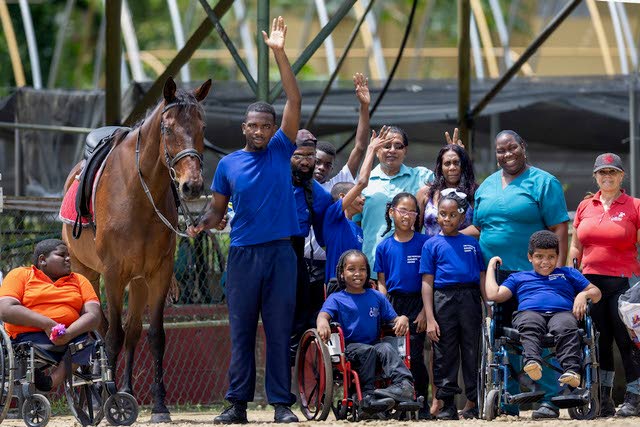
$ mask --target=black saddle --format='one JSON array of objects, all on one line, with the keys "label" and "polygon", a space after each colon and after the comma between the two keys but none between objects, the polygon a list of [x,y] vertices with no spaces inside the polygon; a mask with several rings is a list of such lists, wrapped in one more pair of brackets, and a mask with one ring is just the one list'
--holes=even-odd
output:
[{"label": "black saddle", "polygon": [[79,186],[75,202],[76,214],[77,214],[73,229],[73,236],[76,240],[80,237],[82,230],[82,219],[87,218],[93,225],[93,219],[90,210],[90,203],[92,194],[94,178],[109,152],[116,134],[120,132],[128,133],[132,128],[113,126],[109,126],[96,129],[89,133],[86,138],[84,154],[84,166],[79,178]]}]

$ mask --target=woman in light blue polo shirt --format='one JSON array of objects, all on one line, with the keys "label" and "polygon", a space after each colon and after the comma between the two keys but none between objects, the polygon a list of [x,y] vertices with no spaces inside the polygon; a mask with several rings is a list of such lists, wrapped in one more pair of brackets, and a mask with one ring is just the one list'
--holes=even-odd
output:
[{"label": "woman in light blue polo shirt", "polygon": [[[475,193],[475,209],[472,225],[463,232],[479,238],[480,247],[487,263],[493,256],[500,256],[503,262],[497,278],[500,285],[512,272],[531,270],[531,265],[528,260],[528,241],[531,235],[538,230],[549,229],[558,236],[560,244],[558,262],[558,267],[565,266],[568,247],[568,214],[562,186],[552,174],[527,164],[526,143],[515,131],[503,130],[496,136],[496,156],[500,170],[486,178]],[[554,418],[558,416],[558,409],[544,402],[540,409],[534,412],[534,418]],[[552,390],[558,386],[554,378],[548,378],[545,374],[543,381],[546,390]],[[504,314],[505,322],[510,323],[512,309],[505,307]]]},{"label": "woman in light blue polo shirt", "polygon": [[432,171],[424,167],[409,167],[403,164],[407,153],[408,138],[403,129],[391,125],[389,136],[394,139],[377,152],[377,156],[380,164],[372,170],[368,185],[362,193],[365,198],[365,202],[361,218],[363,233],[363,250],[372,266],[375,262],[375,251],[379,242],[383,240],[382,235],[387,226],[385,216],[386,206],[397,193],[404,192],[415,194],[426,184],[432,181],[434,175]]}]

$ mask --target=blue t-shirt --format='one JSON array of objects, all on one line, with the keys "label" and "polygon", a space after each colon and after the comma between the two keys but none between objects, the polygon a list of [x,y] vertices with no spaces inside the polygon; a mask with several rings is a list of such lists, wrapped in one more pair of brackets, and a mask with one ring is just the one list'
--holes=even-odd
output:
[{"label": "blue t-shirt", "polygon": [[481,230],[479,241],[486,263],[494,256],[499,256],[503,259],[502,269],[524,271],[531,268],[527,255],[529,238],[535,232],[569,220],[564,194],[561,184],[553,175],[534,167],[530,167],[503,189],[502,184],[502,170],[498,171],[486,178],[475,193],[475,200],[473,224]]},{"label": "blue t-shirt", "polygon": [[554,313],[564,311],[572,311],[575,296],[589,285],[589,281],[576,269],[569,267],[554,268],[552,273],[547,276],[540,275],[534,271],[524,271],[511,274],[501,285],[507,287],[518,301],[518,311],[530,310],[538,312],[549,312]]},{"label": "blue t-shirt", "polygon": [[227,155],[219,162],[211,187],[212,191],[230,197],[235,213],[231,221],[231,246],[243,246],[259,244],[300,234],[292,187],[290,159],[296,148],[280,128],[271,139],[266,149],[255,152],[240,150]]},{"label": "blue t-shirt", "polygon": [[480,272],[486,270],[481,249],[476,239],[462,234],[455,236],[445,236],[441,234],[427,240],[422,250],[422,257],[420,265],[420,273],[434,275],[434,288],[443,288],[447,286],[458,284],[480,284]]},{"label": "blue t-shirt", "polygon": [[400,242],[395,239],[393,235],[385,239],[378,245],[376,249],[374,271],[378,273],[382,272],[385,276],[386,287],[388,292],[398,291],[404,293],[420,293],[422,284],[420,272],[419,273],[423,245],[429,237],[420,233],[414,232],[413,238],[406,242]]},{"label": "blue t-shirt", "polygon": [[336,277],[336,269],[340,256],[346,251],[352,249],[362,250],[363,230],[354,221],[350,220],[346,217],[342,208],[342,198],[335,202],[326,210],[323,224],[326,247],[326,259],[325,276],[327,281],[332,278]]},{"label": "blue t-shirt", "polygon": [[366,288],[364,293],[360,294],[349,293],[345,290],[331,294],[323,304],[321,311],[330,315],[332,320],[340,323],[343,330],[346,343],[353,343],[372,344],[379,340],[381,331],[381,325],[396,318],[397,314],[386,297],[376,290]]},{"label": "blue t-shirt", "polygon": [[313,225],[316,239],[320,246],[325,246],[325,241],[323,231],[323,222],[326,210],[334,202],[329,192],[325,189],[314,179],[312,181],[312,190],[313,200],[312,204],[313,214],[313,224],[310,221],[310,214],[306,200],[303,187],[294,185],[293,189],[296,206],[300,232],[293,235],[307,238],[309,234],[311,225]]}]

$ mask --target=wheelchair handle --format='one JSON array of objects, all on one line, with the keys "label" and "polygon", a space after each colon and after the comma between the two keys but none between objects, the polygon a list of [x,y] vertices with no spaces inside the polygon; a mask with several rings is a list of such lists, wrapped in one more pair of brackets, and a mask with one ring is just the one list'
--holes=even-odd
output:
[{"label": "wheelchair handle", "polygon": [[578,260],[575,256],[572,261],[573,267],[573,268],[578,269],[579,265],[578,264]]}]

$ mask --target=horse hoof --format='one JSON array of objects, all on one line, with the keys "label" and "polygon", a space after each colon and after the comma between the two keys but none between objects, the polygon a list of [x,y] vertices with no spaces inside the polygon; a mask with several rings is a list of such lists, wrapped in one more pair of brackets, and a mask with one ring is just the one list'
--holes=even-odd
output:
[{"label": "horse hoof", "polygon": [[152,413],[151,416],[150,422],[153,423],[170,423],[172,422],[171,418],[170,413],[166,412],[168,413]]}]

